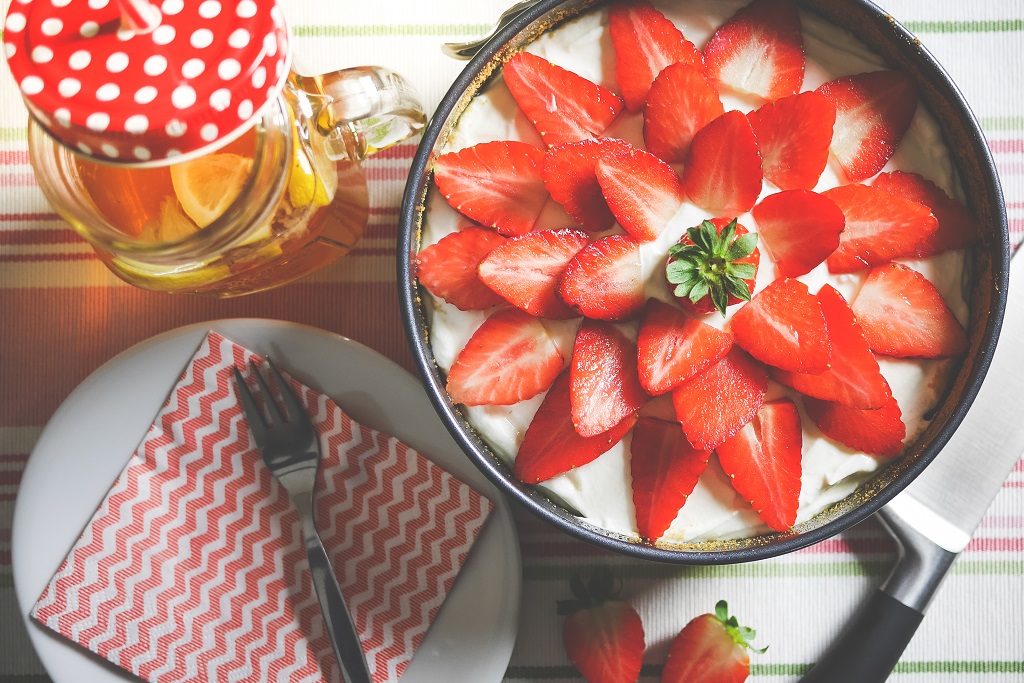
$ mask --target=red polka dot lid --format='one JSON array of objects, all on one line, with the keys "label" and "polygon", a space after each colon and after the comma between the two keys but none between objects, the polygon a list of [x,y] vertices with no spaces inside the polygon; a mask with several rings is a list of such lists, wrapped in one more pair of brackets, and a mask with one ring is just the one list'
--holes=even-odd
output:
[{"label": "red polka dot lid", "polygon": [[8,64],[32,114],[53,137],[85,154],[117,162],[155,163],[193,153],[248,128],[264,104],[278,97],[288,74],[290,53],[283,15],[276,3],[266,0],[166,0],[152,4],[144,0],[12,0],[5,22],[4,43]]}]

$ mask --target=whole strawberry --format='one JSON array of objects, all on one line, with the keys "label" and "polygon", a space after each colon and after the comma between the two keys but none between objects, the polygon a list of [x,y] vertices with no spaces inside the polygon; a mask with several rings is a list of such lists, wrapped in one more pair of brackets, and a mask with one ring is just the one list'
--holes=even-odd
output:
[{"label": "whole strawberry", "polygon": [[765,649],[754,649],[749,641],[755,637],[755,630],[739,625],[736,616],[729,616],[726,600],[717,602],[714,614],[703,614],[690,621],[675,638],[670,647],[660,680],[664,683],[741,683],[748,678],[750,664],[747,650],[763,653]]},{"label": "whole strawberry", "polygon": [[621,588],[621,582],[617,587],[610,572],[603,567],[594,572],[586,584],[577,574],[569,582],[575,599],[558,602],[558,614],[567,615],[563,629],[563,641],[568,657],[589,683],[634,683],[639,678],[644,648],[644,633],[640,617],[631,605],[615,598]]}]

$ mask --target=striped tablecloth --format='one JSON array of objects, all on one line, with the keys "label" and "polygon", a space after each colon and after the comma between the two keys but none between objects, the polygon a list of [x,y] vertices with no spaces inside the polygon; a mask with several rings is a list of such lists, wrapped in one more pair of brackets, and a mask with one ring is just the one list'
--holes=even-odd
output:
[{"label": "striped tablecloth", "polygon": [[[354,254],[308,280],[277,291],[231,301],[167,296],[133,289],[110,276],[86,245],[53,214],[35,185],[26,154],[25,113],[8,71],[0,70],[0,472],[0,681],[46,681],[18,616],[11,575],[11,517],[22,469],[42,426],[69,391],[106,359],[142,339],[185,323],[225,317],[250,316],[295,320],[345,334],[412,368],[397,311],[393,251],[401,189],[415,145],[402,144],[367,163],[373,206],[369,232]],[[759,642],[772,645],[766,654],[754,657],[753,678],[759,681],[794,681],[887,570],[894,549],[873,522],[802,552],[758,564],[698,569],[677,568],[621,559],[571,540],[519,514],[525,577],[520,634],[506,680],[577,681],[561,647],[555,600],[568,596],[567,578],[598,563],[609,565],[625,580],[625,593],[643,615],[649,647],[643,681],[655,681],[668,639],[693,615],[711,609],[718,598],[728,599],[734,612],[760,630]],[[963,554],[896,672],[893,681],[1024,681],[1024,464],[1018,464],[968,550]],[[1024,0],[885,0],[886,8],[919,35],[961,85],[985,128],[1002,175],[1014,233],[1024,233]],[[304,2],[289,0],[286,4],[303,64],[314,70],[375,63],[401,71],[420,91],[428,107],[435,105],[463,65],[442,57],[438,44],[479,34],[510,0],[418,0]]]}]

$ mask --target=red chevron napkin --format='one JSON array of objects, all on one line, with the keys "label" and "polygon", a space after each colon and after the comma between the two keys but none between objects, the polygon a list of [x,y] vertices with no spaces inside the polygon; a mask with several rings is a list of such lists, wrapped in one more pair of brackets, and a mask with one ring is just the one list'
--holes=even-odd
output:
[{"label": "red chevron napkin", "polygon": [[[243,367],[255,354],[215,333],[210,332],[187,367],[148,432],[32,611],[32,616],[42,624],[146,681],[340,681],[309,575],[298,515],[256,450],[235,397],[231,366]],[[293,384],[313,417],[324,453],[316,502],[317,522],[359,632],[375,682],[394,681],[403,673],[445,598],[493,505],[484,497],[396,439],[354,422],[329,398],[297,383]]]}]

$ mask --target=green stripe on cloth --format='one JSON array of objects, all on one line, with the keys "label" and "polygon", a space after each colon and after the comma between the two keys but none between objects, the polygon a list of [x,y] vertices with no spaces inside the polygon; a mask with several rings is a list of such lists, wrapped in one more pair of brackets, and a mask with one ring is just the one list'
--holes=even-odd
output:
[{"label": "green stripe on cloth", "polygon": [[[1011,674],[1024,673],[1024,662],[1011,660],[944,660],[940,661],[900,661],[893,672],[900,674],[987,674],[992,673]],[[568,665],[556,666],[510,666],[506,672],[506,679],[544,680],[563,679],[574,679],[578,677],[577,669]],[[789,663],[775,663],[767,664],[751,663],[751,672],[752,676],[795,676],[802,675],[810,668],[811,664]],[[644,665],[641,671],[641,676],[655,678],[660,676],[662,665]]]},{"label": "green stripe on cloth", "polygon": [[26,128],[22,126],[23,127],[0,127],[0,142],[24,141],[27,137],[26,132]]},{"label": "green stripe on cloth", "polygon": [[975,33],[1012,32],[1024,30],[1024,19],[998,19],[996,20],[980,20],[910,21],[902,22],[908,29],[916,33]]},{"label": "green stripe on cloth", "polygon": [[[654,564],[614,564],[615,573],[624,579],[636,580],[754,578],[792,578],[825,577],[878,576],[891,569],[891,561],[843,561],[837,562],[760,563],[701,567],[697,566],[683,567]],[[962,559],[952,568],[953,575],[1004,575],[1013,576],[1024,575],[1024,560],[978,560]],[[536,581],[567,581],[580,570],[578,566],[562,566],[530,565],[528,558],[523,571],[524,579]]]},{"label": "green stripe on cloth", "polygon": [[5,588],[9,588],[13,586],[12,574],[8,572],[0,573],[0,589]]},{"label": "green stripe on cloth", "polygon": [[1014,131],[1024,129],[1024,117],[1018,116],[997,116],[995,117],[980,117],[981,126],[987,130],[1004,131]]},{"label": "green stripe on cloth", "polygon": [[465,36],[474,37],[488,34],[493,27],[488,24],[355,24],[351,25],[297,25],[292,27],[292,34],[299,37],[370,37],[447,36]]}]

